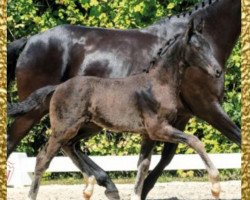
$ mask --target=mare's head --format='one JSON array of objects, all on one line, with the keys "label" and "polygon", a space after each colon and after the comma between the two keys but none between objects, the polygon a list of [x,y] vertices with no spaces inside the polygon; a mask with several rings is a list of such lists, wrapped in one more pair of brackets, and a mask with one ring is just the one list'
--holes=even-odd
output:
[{"label": "mare's head", "polygon": [[[194,27],[193,18],[188,25],[184,33],[175,37],[175,39],[170,40],[169,44],[162,50],[161,57],[165,57],[167,63],[171,65],[171,60],[174,60],[178,62],[180,67],[184,69],[188,67],[196,67],[201,69],[205,72],[213,77],[219,78],[222,73],[222,69],[215,57],[214,57],[212,49],[208,42],[202,34],[202,30],[204,25],[202,19],[199,24]],[[163,55],[166,54],[166,57]]]}]

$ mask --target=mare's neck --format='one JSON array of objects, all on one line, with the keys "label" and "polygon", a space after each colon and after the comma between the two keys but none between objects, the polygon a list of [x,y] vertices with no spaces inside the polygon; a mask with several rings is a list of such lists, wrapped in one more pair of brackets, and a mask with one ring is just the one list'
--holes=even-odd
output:
[{"label": "mare's neck", "polygon": [[205,12],[201,11],[195,14],[201,17],[205,20],[205,26],[203,30],[204,35],[208,40],[214,51],[214,55],[221,65],[224,67],[227,60],[240,34],[241,28],[241,0],[220,0],[213,5],[215,6],[211,6],[205,9]]},{"label": "mare's neck", "polygon": [[149,32],[160,37],[168,39],[170,38],[177,33],[182,33],[186,28],[187,23],[189,22],[193,14],[200,12],[204,12],[207,7],[209,7],[217,1],[218,0],[205,0],[198,4],[188,11],[179,14],[166,17],[165,17],[151,25],[141,30],[143,30]]},{"label": "mare's neck", "polygon": [[184,13],[170,17],[166,17],[152,25],[142,30],[148,32],[149,32],[162,38],[169,39],[173,37],[177,33],[182,33],[186,28],[186,26],[189,21],[193,17],[198,20],[194,23],[199,23],[200,18],[204,19],[205,25],[203,32],[206,38],[209,42],[213,49],[216,58],[220,64],[224,67],[225,63],[229,56],[240,34],[241,26],[241,0],[205,0],[204,3],[201,3],[193,8],[190,12]]}]

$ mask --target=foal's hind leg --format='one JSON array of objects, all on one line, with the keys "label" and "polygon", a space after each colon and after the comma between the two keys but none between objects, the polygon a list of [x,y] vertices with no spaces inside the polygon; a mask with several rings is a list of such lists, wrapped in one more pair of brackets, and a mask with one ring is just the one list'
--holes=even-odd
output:
[{"label": "foal's hind leg", "polygon": [[[156,140],[175,143],[184,143],[195,150],[200,156],[204,163],[207,169],[209,176],[210,180],[212,183],[212,193],[214,197],[218,198],[220,193],[219,174],[218,170],[217,170],[208,156],[206,152],[203,144],[197,137],[192,135],[188,135],[181,131],[167,124],[161,124],[159,128],[155,131],[156,126],[153,121],[152,128],[153,126],[152,130],[150,126],[147,129],[151,139]],[[151,131],[154,130],[154,132]]]},{"label": "foal's hind leg", "polygon": [[[68,127],[66,122],[64,126],[60,123],[59,122],[58,127],[53,128],[53,125],[52,128],[53,132],[45,146],[39,153],[36,160],[36,164],[33,182],[32,183],[29,194],[30,199],[35,200],[38,192],[40,181],[41,178],[44,171],[48,168],[50,163],[52,159],[56,154],[62,146],[62,145],[67,143],[73,138],[76,136],[82,122],[78,120],[78,122]],[[57,120],[53,120],[56,125],[55,121]]]},{"label": "foal's hind leg", "polygon": [[138,168],[135,184],[134,189],[134,194],[132,194],[131,200],[141,200],[141,196],[144,180],[148,172],[151,160],[152,151],[154,146],[155,146],[155,142],[149,139],[145,138],[143,138],[140,155],[137,166]]},{"label": "foal's hind leg", "polygon": [[48,168],[50,163],[52,159],[60,149],[61,145],[55,137],[51,136],[48,142],[44,147],[39,153],[36,160],[36,164],[33,182],[32,183],[29,194],[29,198],[32,200],[34,200],[36,199],[40,184],[40,180],[44,171]]}]

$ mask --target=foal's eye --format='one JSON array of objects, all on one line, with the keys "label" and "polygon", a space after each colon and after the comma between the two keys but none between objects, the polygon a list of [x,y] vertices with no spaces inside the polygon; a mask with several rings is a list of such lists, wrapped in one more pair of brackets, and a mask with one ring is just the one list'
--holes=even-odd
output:
[{"label": "foal's eye", "polygon": [[194,44],[194,47],[197,49],[201,49],[201,46],[198,44]]},{"label": "foal's eye", "polygon": [[201,47],[201,45],[195,41],[193,41],[192,44],[193,47],[197,49],[200,49]]},{"label": "foal's eye", "polygon": [[194,48],[199,49],[201,48],[201,44],[200,43],[196,37],[192,37],[190,43],[191,41],[191,44]]}]

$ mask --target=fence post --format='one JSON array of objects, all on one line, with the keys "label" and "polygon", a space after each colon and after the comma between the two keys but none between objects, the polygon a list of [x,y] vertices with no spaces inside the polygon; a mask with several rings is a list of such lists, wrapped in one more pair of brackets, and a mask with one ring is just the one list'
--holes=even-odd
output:
[{"label": "fence post", "polygon": [[7,186],[18,187],[20,187],[30,185],[32,181],[30,176],[25,168],[25,164],[24,161],[27,160],[27,156],[26,153],[18,153],[16,152],[11,154],[7,162]]}]

